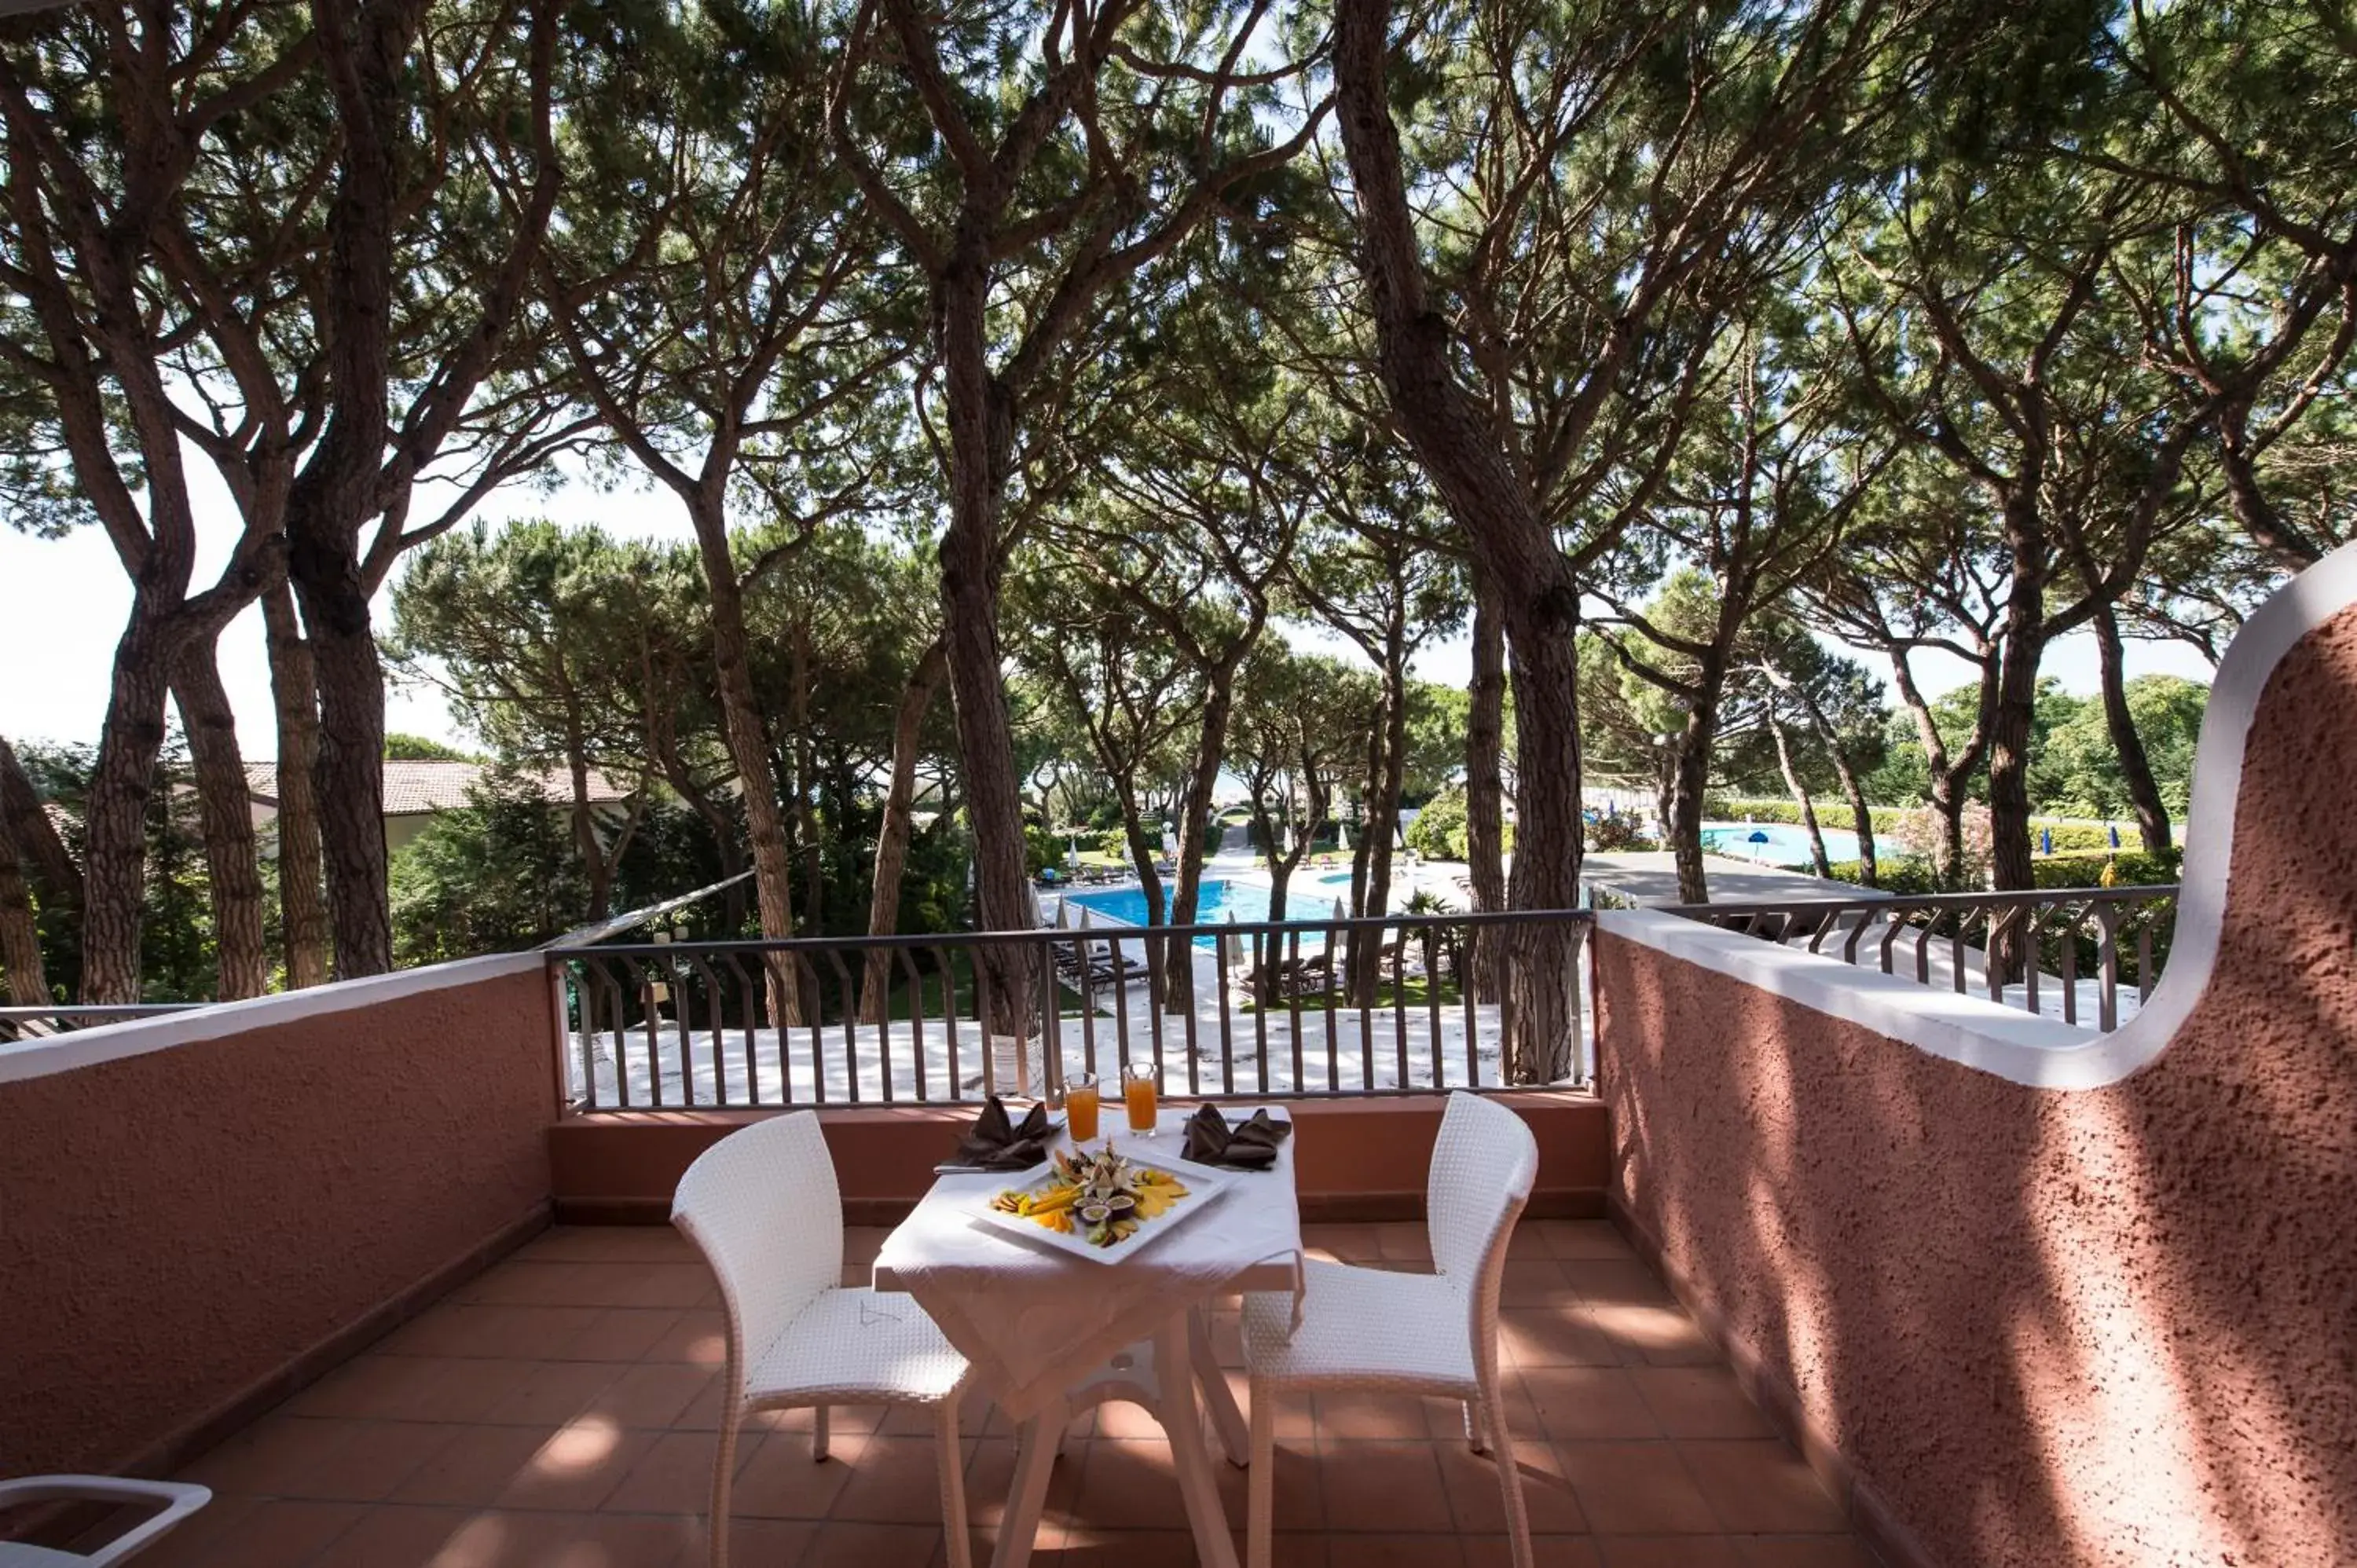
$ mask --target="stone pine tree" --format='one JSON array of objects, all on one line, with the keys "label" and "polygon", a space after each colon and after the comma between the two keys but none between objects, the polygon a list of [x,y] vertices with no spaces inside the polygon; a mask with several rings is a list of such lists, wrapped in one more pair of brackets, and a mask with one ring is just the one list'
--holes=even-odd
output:
[{"label": "stone pine tree", "polygon": [[[813,17],[791,11],[701,6],[619,20],[592,60],[602,114],[581,127],[561,240],[548,249],[542,286],[552,339],[619,450],[673,495],[693,529],[703,570],[725,739],[737,770],[764,937],[788,939],[796,929],[788,828],[762,702],[756,690],[745,600],[749,587],[831,522],[877,504],[882,443],[866,441],[900,357],[876,298],[873,232],[836,171],[824,132],[825,41]],[[792,523],[770,547],[746,559],[732,545],[731,516],[756,509]],[[770,975],[774,1016],[797,1016],[798,976],[781,963]]]},{"label": "stone pine tree", "polygon": [[[940,547],[943,642],[961,750],[965,806],[974,836],[980,924],[989,929],[1027,925],[1021,791],[1003,673],[998,597],[1006,558],[1006,520],[1022,430],[1074,340],[1087,332],[1108,293],[1229,208],[1268,200],[1267,182],[1312,136],[1324,113],[1282,95],[1305,74],[1293,59],[1261,67],[1248,57],[1266,38],[1291,55],[1295,23],[1261,1],[1178,12],[1125,0],[1092,8],[1001,4],[946,15],[911,0],[862,0],[832,101],[834,138],[860,189],[921,282],[930,308],[924,349],[936,370],[948,520]],[[1029,977],[1003,971],[988,985],[1012,1029],[1027,1020]],[[985,970],[1017,962],[995,950],[982,955]]]}]

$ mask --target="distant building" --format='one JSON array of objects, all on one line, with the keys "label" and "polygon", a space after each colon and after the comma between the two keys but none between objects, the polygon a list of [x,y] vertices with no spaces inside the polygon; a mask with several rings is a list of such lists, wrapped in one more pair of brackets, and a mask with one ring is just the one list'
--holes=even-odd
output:
[{"label": "distant building", "polygon": [[[396,852],[417,837],[436,816],[468,804],[468,790],[490,770],[484,764],[458,761],[388,761],[383,764],[383,819],[388,854]],[[246,771],[255,824],[259,830],[274,823],[279,810],[278,770],[274,763],[248,762]],[[594,807],[620,808],[631,799],[632,792],[593,768],[589,773],[589,799]],[[571,779],[565,769],[549,769],[540,780],[553,810],[569,811],[573,803]]]}]

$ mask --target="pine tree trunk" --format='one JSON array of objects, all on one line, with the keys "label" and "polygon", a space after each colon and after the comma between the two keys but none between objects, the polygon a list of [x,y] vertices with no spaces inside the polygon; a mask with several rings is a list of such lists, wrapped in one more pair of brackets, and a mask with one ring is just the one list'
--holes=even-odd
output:
[{"label": "pine tree trunk", "polygon": [[2236,400],[2221,408],[2218,422],[2219,468],[2230,510],[2253,542],[2284,571],[2296,573],[2320,559],[2321,552],[2284,517],[2266,494],[2258,478],[2248,432],[2250,407],[2247,400]]},{"label": "pine tree trunk", "polygon": [[[1386,96],[1386,36],[1390,8],[1383,0],[1341,0],[1337,12],[1335,65],[1340,132],[1358,203],[1361,267],[1374,319],[1383,381],[1400,425],[1501,598],[1517,708],[1518,842],[1508,885],[1511,906],[1534,911],[1577,908],[1583,835],[1577,691],[1579,584],[1516,472],[1496,443],[1486,412],[1455,381],[1448,322],[1426,306],[1421,261]],[[1577,974],[1573,929],[1553,922],[1514,929],[1508,953],[1510,1027],[1505,1054],[1509,1081],[1544,1083],[1571,1075],[1577,1035]]]},{"label": "pine tree trunk", "polygon": [[[1502,620],[1494,595],[1477,569],[1475,573],[1466,755],[1467,854],[1474,909],[1486,912],[1506,908],[1506,881],[1503,856],[1503,811],[1502,763],[1505,653]],[[1467,971],[1478,1002],[1493,1003],[1498,999],[1498,977],[1490,945],[1474,940]]]},{"label": "pine tree trunk", "polygon": [[[912,828],[917,764],[924,719],[940,683],[946,661],[942,643],[937,639],[922,652],[904,686],[895,718],[892,770],[878,834],[872,875],[867,929],[870,937],[886,937],[897,933],[901,889]],[[870,949],[862,983],[862,1021],[879,1025],[888,1017],[891,956],[888,949]]]},{"label": "pine tree trunk", "polygon": [[1813,729],[1825,747],[1852,814],[1855,832],[1859,844],[1860,885],[1870,888],[1878,885],[1872,812],[1863,794],[1862,786],[1820,703],[1806,690],[1796,686],[1794,690]]},{"label": "pine tree trunk", "polygon": [[[1381,742],[1370,775],[1370,789],[1361,844],[1363,887],[1358,902],[1361,918],[1379,918],[1387,913],[1405,766],[1407,694],[1404,639],[1396,625],[1390,639],[1383,688],[1384,721]],[[1386,946],[1383,930],[1362,932],[1352,941],[1348,970],[1351,1002],[1355,1005],[1372,1006],[1381,980],[1381,966]]]},{"label": "pine tree trunk", "polygon": [[1681,902],[1700,903],[1708,901],[1701,834],[1708,778],[1725,694],[1727,672],[1740,624],[1733,606],[1723,604],[1716,641],[1703,655],[1696,675],[1672,773],[1667,825],[1678,875]]},{"label": "pine tree trunk", "polygon": [[[1179,846],[1170,922],[1177,927],[1197,923],[1207,830],[1221,769],[1232,705],[1234,671],[1243,650],[1225,667],[1206,671],[1207,700],[1199,732],[1196,754],[1179,809]],[[1174,1015],[1192,1010],[1194,996],[1192,962],[1173,962],[1166,984],[1165,1009]]]},{"label": "pine tree trunk", "polygon": [[[974,837],[978,928],[986,931],[1019,930],[1028,925],[1020,779],[1016,769],[997,622],[1001,566],[999,525],[1011,464],[1016,414],[1013,396],[990,374],[987,355],[990,270],[985,233],[977,223],[962,224],[957,252],[934,289],[941,317],[951,456],[950,519],[940,545],[944,642],[960,750],[967,817]],[[1028,947],[976,947],[977,982],[990,994],[990,1032],[1021,1037],[1028,1032],[1036,977]]]},{"label": "pine tree trunk", "polygon": [[141,1000],[141,950],[145,865],[145,820],[164,735],[171,647],[160,618],[137,598],[116,650],[106,719],[85,806],[81,1001],[90,1004],[134,1004]]},{"label": "pine tree trunk", "polygon": [[172,689],[188,743],[202,825],[216,958],[216,1001],[238,1000],[262,995],[268,990],[269,965],[264,936],[264,897],[252,812],[251,791],[236,735],[235,715],[219,674],[214,638],[197,633],[183,640],[174,662]]},{"label": "pine tree trunk", "polygon": [[[1158,845],[1148,830],[1146,811],[1136,797],[1132,780],[1115,778],[1114,784],[1125,843],[1139,880],[1145,908],[1145,927],[1153,930],[1168,924],[1158,866]],[[1172,970],[1180,965],[1192,965],[1188,945],[1155,937],[1146,942],[1148,954],[1159,953],[1161,976],[1148,1004],[1158,1008],[1171,983]]]},{"label": "pine tree trunk", "polygon": [[792,737],[794,822],[802,851],[803,921],[814,932],[823,932],[824,852],[816,809],[816,764],[809,730],[809,639],[807,624],[798,619],[791,631],[789,681],[788,722]]},{"label": "pine tree trunk", "polygon": [[366,601],[355,583],[347,589],[313,584],[308,593],[298,577],[298,590],[314,660],[320,705],[315,786],[337,979],[343,981],[389,972],[392,966],[388,859],[383,823],[383,683]]},{"label": "pine tree trunk", "polygon": [[1708,897],[1701,839],[1709,754],[1707,725],[1697,714],[1690,712],[1672,767],[1664,814],[1678,880],[1681,903],[1706,903]]},{"label": "pine tree trunk", "polygon": [[361,531],[382,511],[379,492],[389,435],[400,145],[404,131],[401,84],[408,47],[423,8],[413,0],[371,6],[316,0],[313,16],[336,69],[328,71],[341,135],[321,290],[327,319],[337,324],[327,363],[334,403],[321,437],[290,490],[285,515],[289,572],[312,652],[318,700],[317,801],[337,978],[348,980],[388,972],[393,967],[388,871],[383,823],[383,684],[360,549]]},{"label": "pine tree trunk", "polygon": [[2093,617],[2099,654],[2100,682],[2107,725],[2138,824],[2142,848],[2148,854],[2164,854],[2172,847],[2171,821],[2163,802],[2125,691],[2124,646],[2114,608],[2106,605]]},{"label": "pine tree trunk", "polygon": [[[1942,832],[1934,857],[1935,875],[1943,889],[1961,890],[1964,876],[1963,791],[1975,763],[1977,748],[1968,748],[1974,755],[1952,760],[1930,706],[1914,682],[1906,658],[1893,651],[1891,658],[1895,690],[1912,720],[1927,757],[1928,792]],[[1982,681],[1982,710],[1985,714],[1991,706],[1995,690],[1993,676],[1985,663]]]},{"label": "pine tree trunk", "polygon": [[282,930],[288,988],[300,990],[327,982],[331,938],[322,881],[320,830],[315,792],[317,750],[317,678],[308,645],[303,637],[292,589],[283,582],[262,597],[276,725],[277,859]]},{"label": "pine tree trunk", "polygon": [[1771,711],[1767,719],[1783,779],[1801,812],[1803,825],[1810,842],[1813,866],[1818,876],[1830,879],[1832,871],[1823,834],[1812,799],[1792,763],[1787,734],[1782,724]]},{"label": "pine tree trunk", "polygon": [[44,908],[54,909],[79,906],[82,893],[81,873],[48,815],[41,800],[9,742],[0,736],[0,826],[12,835],[19,854]]},{"label": "pine tree trunk", "polygon": [[1989,732],[1989,791],[1993,886],[1996,891],[2025,891],[2034,886],[2027,774],[2029,744],[2034,726],[2038,671],[2042,651],[2043,591],[2037,573],[2018,564],[2007,612],[2005,640],[2000,655],[1997,699]]},{"label": "pine tree trunk", "polygon": [[5,972],[11,1005],[28,1007],[50,1005],[54,1003],[45,972],[37,916],[24,871],[24,856],[5,814],[0,811],[0,972]]},{"label": "pine tree trunk", "polygon": [[[709,593],[714,658],[726,747],[738,777],[751,848],[761,935],[769,940],[791,939],[795,930],[790,883],[791,857],[769,745],[751,674],[749,642],[744,625],[741,593],[728,543],[722,497],[716,490],[694,498],[689,508]],[[800,974],[794,962],[779,957],[767,962],[770,1025],[780,1027],[804,1023]]]}]

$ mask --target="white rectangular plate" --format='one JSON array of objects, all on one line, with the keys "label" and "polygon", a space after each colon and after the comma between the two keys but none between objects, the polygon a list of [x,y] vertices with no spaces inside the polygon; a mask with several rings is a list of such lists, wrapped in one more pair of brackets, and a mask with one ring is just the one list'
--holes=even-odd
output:
[{"label": "white rectangular plate", "polygon": [[1103,1263],[1115,1263],[1139,1253],[1160,1237],[1205,1210],[1233,1178],[1228,1175],[1176,1156],[1134,1154],[1130,1156],[1138,1165],[1176,1175],[1189,1189],[1189,1196],[1161,1218],[1142,1223],[1140,1230],[1125,1241],[1102,1248],[1090,1243],[1078,1231],[1061,1232],[1043,1227],[1028,1218],[992,1208],[991,1202],[1001,1190],[1033,1191],[1051,1184],[1056,1179],[1052,1163],[989,1187],[974,1200],[975,1217],[1006,1232]]}]

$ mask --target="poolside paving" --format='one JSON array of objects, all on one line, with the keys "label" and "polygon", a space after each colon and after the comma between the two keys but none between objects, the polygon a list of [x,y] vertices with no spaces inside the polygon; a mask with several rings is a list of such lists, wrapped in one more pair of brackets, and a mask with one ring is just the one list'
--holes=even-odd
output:
[{"label": "poolside paving", "polygon": [[[704,1562],[724,1330],[708,1272],[670,1230],[559,1228],[547,1233],[186,1469],[217,1491],[214,1505],[141,1562],[160,1568],[666,1568]],[[1768,1427],[1690,1320],[1606,1223],[1537,1220],[1515,1235],[1501,1315],[1507,1407],[1542,1564],[1601,1568],[1865,1568],[1869,1561],[1817,1479]],[[1464,1444],[1459,1411],[1448,1402],[1352,1397],[1292,1402],[1278,1412],[1277,1563],[1482,1568],[1510,1561],[1493,1470]],[[808,1412],[757,1419],[741,1440],[731,1561],[776,1568],[942,1563],[930,1428],[920,1414],[838,1409],[830,1461],[811,1462]],[[1034,1562],[1146,1568],[1193,1561],[1167,1444],[1144,1412],[1118,1404],[1082,1417],[1058,1469]],[[1011,1427],[977,1401],[964,1439],[976,1562],[987,1563],[1016,1456]],[[1421,1225],[1309,1226],[1312,1250],[1356,1263],[1428,1268]],[[851,1231],[846,1278],[862,1279],[883,1232]],[[1230,1520],[1242,1532],[1245,1477],[1220,1465]],[[1213,1322],[1224,1364],[1241,1365],[1232,1308]]]}]

